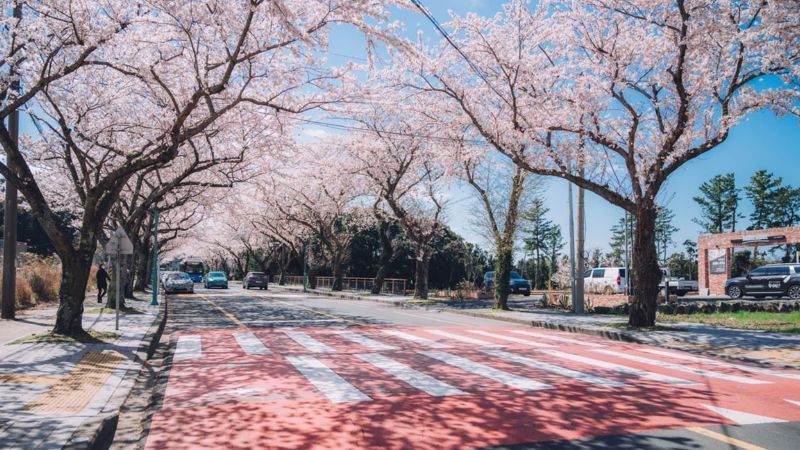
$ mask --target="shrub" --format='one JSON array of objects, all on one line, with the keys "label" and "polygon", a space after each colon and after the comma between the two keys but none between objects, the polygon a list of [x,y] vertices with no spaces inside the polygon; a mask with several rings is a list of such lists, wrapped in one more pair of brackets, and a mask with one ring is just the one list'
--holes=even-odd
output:
[{"label": "shrub", "polygon": [[36,303],[33,297],[33,293],[31,288],[26,279],[18,275],[17,274],[16,281],[16,304],[17,308],[22,309],[34,307]]},{"label": "shrub", "polygon": [[50,303],[57,302],[58,298],[58,288],[57,284],[41,275],[37,273],[32,273],[28,279],[28,282],[33,293],[36,297],[37,303]]}]

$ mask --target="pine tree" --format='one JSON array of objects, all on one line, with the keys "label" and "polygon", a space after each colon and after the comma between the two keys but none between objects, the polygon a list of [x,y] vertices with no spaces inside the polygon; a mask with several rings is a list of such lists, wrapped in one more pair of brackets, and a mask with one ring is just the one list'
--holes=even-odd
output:
[{"label": "pine tree", "polygon": [[747,196],[750,200],[753,206],[754,210],[750,216],[751,224],[747,229],[754,230],[764,229],[782,225],[777,218],[779,207],[779,199],[780,187],[783,179],[779,177],[775,178],[773,173],[762,170],[758,170],[751,178],[750,184],[744,188]]},{"label": "pine tree", "polygon": [[543,199],[538,197],[533,199],[530,209],[523,215],[527,224],[523,229],[525,250],[532,255],[531,261],[532,273],[532,284],[535,289],[543,288],[546,282],[557,269],[558,256],[564,245],[562,234],[559,226],[546,217],[550,209],[545,207]]},{"label": "pine tree", "polygon": [[701,208],[702,217],[693,219],[694,222],[701,226],[706,233],[718,233],[736,230],[736,220],[741,217],[737,212],[740,199],[740,190],[736,188],[734,174],[717,175],[702,184],[699,189],[703,195],[692,198]]},{"label": "pine tree", "polygon": [[671,237],[679,230],[671,223],[674,219],[674,212],[668,208],[660,208],[655,225],[656,243],[662,257],[662,265],[667,261],[667,247],[674,242]]}]

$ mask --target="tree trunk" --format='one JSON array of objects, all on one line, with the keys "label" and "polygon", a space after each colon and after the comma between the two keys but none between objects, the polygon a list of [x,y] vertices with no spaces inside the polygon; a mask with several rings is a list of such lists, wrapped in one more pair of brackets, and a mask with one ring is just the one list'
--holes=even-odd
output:
[{"label": "tree trunk", "polygon": [[133,294],[133,290],[135,267],[136,262],[135,258],[135,254],[131,255],[127,255],[122,259],[125,263],[125,268],[124,275],[125,277],[123,287],[123,294],[124,298],[130,299],[134,298]]},{"label": "tree trunk", "polygon": [[428,299],[428,272],[431,255],[429,250],[418,249],[417,254],[415,272],[415,284],[414,299]]},{"label": "tree trunk", "polygon": [[502,241],[498,241],[496,250],[497,256],[495,261],[493,287],[494,293],[494,309],[509,310],[507,302],[510,291],[509,286],[513,252],[513,244]]},{"label": "tree trunk", "polygon": [[389,233],[389,226],[388,222],[381,220],[378,224],[378,235],[381,248],[381,252],[379,264],[374,284],[371,290],[371,294],[380,294],[382,290],[389,264],[393,256],[393,250]]},{"label": "tree trunk", "polygon": [[633,242],[632,262],[634,298],[630,306],[629,325],[636,327],[653,326],[655,322],[657,298],[661,276],[658,260],[655,238],[655,226],[657,214],[657,208],[653,202],[642,200],[637,203],[635,227]]},{"label": "tree trunk", "polygon": [[137,248],[137,253],[134,271],[135,271],[134,291],[145,291],[149,284],[149,272],[150,274],[152,256],[148,250],[149,245],[146,242]]},{"label": "tree trunk", "polygon": [[311,266],[310,265],[307,271],[307,278],[308,288],[311,289],[316,289],[317,285],[317,276],[318,268]]},{"label": "tree trunk", "polygon": [[342,291],[343,289],[342,257],[339,251],[334,252],[332,259],[332,271],[333,281],[331,289],[333,291]]},{"label": "tree trunk", "polygon": [[84,309],[83,303],[86,295],[86,288],[91,269],[93,252],[84,251],[78,253],[70,258],[61,257],[62,261],[61,278],[59,293],[59,306],[53,333],[71,336],[81,336],[86,334],[82,327],[82,316]]}]

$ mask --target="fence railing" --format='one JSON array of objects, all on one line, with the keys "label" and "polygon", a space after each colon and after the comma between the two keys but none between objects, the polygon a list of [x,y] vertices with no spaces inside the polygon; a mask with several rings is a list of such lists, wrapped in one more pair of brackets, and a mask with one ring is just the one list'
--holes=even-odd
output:
[{"label": "fence railing", "polygon": [[[375,278],[355,277],[342,277],[342,289],[349,291],[371,291],[375,283]],[[406,287],[406,279],[385,278],[381,292],[388,294],[396,294],[401,295],[405,293]],[[333,285],[334,278],[327,276],[316,276],[317,288],[330,289]],[[286,284],[295,285],[303,285],[303,276],[288,275],[284,277]],[[272,278],[272,283],[277,285],[280,276],[275,274]]]}]

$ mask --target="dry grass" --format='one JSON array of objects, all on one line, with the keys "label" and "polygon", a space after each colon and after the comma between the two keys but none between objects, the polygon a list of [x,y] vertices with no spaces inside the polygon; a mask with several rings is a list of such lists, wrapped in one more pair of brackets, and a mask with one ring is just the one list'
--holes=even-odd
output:
[{"label": "dry grass", "polygon": [[[44,258],[38,256],[24,255],[18,269],[16,279],[16,303],[17,309],[25,309],[34,307],[41,304],[50,304],[57,303],[61,277],[61,268],[58,259],[54,257]],[[2,276],[0,274],[0,283]]]}]

